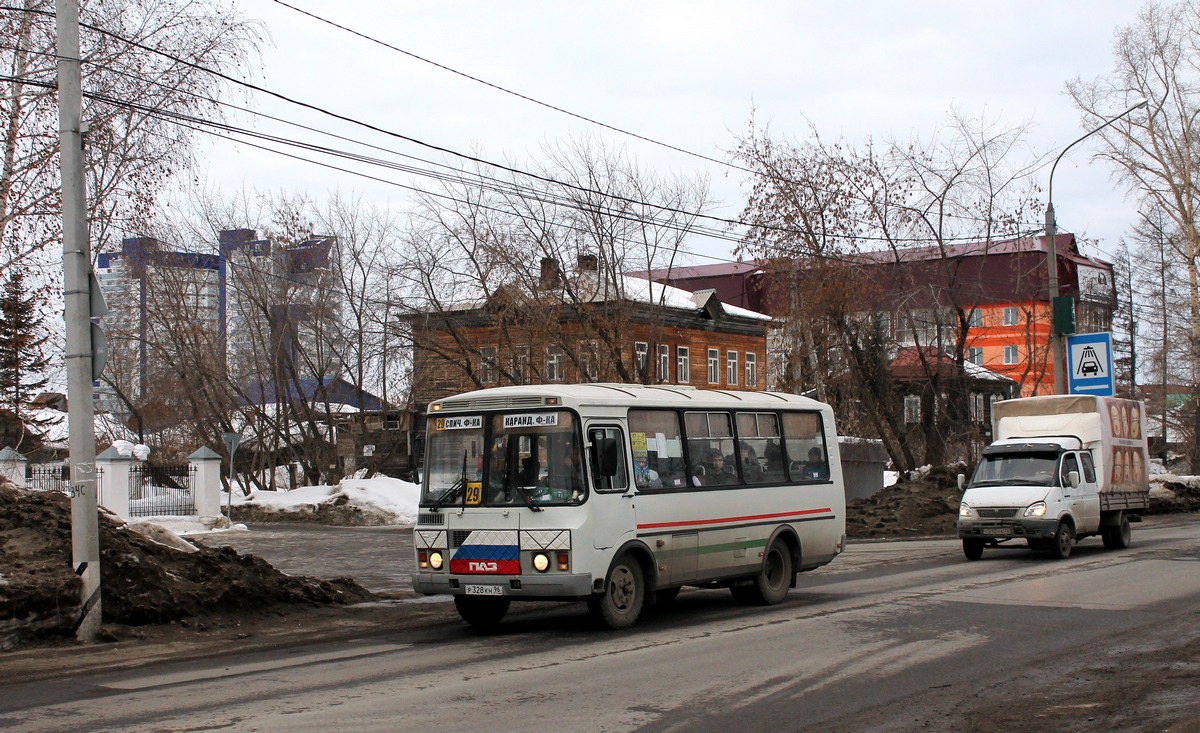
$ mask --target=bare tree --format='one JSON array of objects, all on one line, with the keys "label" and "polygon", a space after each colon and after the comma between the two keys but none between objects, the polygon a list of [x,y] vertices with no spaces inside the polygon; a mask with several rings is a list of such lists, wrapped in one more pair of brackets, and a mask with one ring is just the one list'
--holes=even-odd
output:
[{"label": "bare tree", "polygon": [[1177,233],[1187,277],[1186,310],[1190,362],[1188,379],[1192,387],[1192,425],[1189,452],[1192,467],[1200,465],[1200,263],[1200,225],[1196,216],[1200,210],[1200,129],[1197,122],[1200,114],[1200,8],[1194,0],[1170,5],[1151,3],[1142,8],[1135,23],[1116,30],[1114,42],[1114,69],[1095,81],[1074,80],[1067,87],[1083,116],[1084,125],[1092,128],[1140,98],[1150,100],[1146,115],[1129,115],[1099,133],[1104,144],[1098,156],[1114,163],[1118,178],[1151,210],[1161,213]]},{"label": "bare tree", "polygon": [[[494,377],[510,384],[546,380],[545,370],[559,368],[558,355],[583,375],[632,382],[655,380],[649,361],[628,353],[628,328],[635,318],[644,325],[651,307],[662,300],[664,289],[629,280],[624,273],[674,266],[687,236],[694,231],[697,215],[708,208],[706,180],[660,177],[643,170],[623,153],[593,141],[579,141],[548,149],[535,177],[512,174],[501,179],[486,169],[464,170],[438,193],[425,197],[410,230],[407,261],[402,270],[418,350],[434,361],[453,365],[452,371],[465,377],[465,387],[482,387]],[[490,309],[487,316],[500,352],[478,342],[475,330],[480,324],[456,316],[465,308],[485,305]]]},{"label": "bare tree", "polygon": [[[97,252],[107,248],[126,231],[147,221],[164,181],[191,165],[191,130],[166,119],[165,113],[220,115],[217,99],[225,90],[225,82],[213,75],[197,71],[196,65],[224,72],[247,61],[258,50],[259,25],[244,19],[224,0],[89,0],[81,4],[82,83],[85,95],[84,117],[89,123],[85,154],[91,236]],[[6,43],[0,51],[1,77],[0,123],[3,127],[3,149],[0,153],[0,270],[14,263],[46,263],[57,254],[51,247],[61,239],[57,117],[55,93],[55,38],[54,3],[49,0],[26,0],[0,14]],[[43,291],[50,300],[56,291],[55,277]]]},{"label": "bare tree", "polygon": [[[943,366],[947,353],[960,374],[970,338],[971,312],[980,295],[980,274],[960,272],[966,253],[958,246],[964,241],[988,243],[1019,234],[1034,201],[1027,179],[1028,163],[1013,160],[1023,151],[1024,130],[954,116],[950,129],[930,141],[887,142],[878,148],[871,140],[859,148],[823,141],[814,130],[807,142],[786,143],[754,130],[739,144],[738,157],[758,173],[743,216],[753,223],[743,249],[763,262],[778,261],[787,272],[774,307],[803,322],[786,325],[797,352],[787,357],[794,367],[792,389],[812,389],[836,404],[851,428],[860,424],[881,438],[898,468],[910,469],[922,462],[941,464],[970,419],[964,380],[946,376]],[[886,364],[898,346],[909,346],[920,365],[921,428],[915,446]],[[927,248],[918,258],[912,255],[916,245]]]}]

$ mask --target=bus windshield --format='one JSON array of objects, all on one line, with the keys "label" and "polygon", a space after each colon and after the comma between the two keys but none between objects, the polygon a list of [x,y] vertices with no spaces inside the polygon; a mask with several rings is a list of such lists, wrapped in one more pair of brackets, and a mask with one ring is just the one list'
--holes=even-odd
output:
[{"label": "bus windshield", "polygon": [[579,421],[570,411],[558,411],[498,413],[489,415],[432,417],[427,430],[428,459],[422,504],[482,506],[579,504],[587,497],[587,486],[584,480]]}]

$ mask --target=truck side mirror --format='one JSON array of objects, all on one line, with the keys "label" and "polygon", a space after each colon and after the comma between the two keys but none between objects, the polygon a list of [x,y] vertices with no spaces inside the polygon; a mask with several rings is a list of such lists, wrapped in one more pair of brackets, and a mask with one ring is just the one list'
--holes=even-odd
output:
[{"label": "truck side mirror", "polygon": [[1080,483],[1080,476],[1079,472],[1073,470],[1068,473],[1068,481],[1071,487],[1074,488],[1078,487]]},{"label": "truck side mirror", "polygon": [[965,474],[959,473],[957,476],[957,486],[960,491],[964,489],[966,483],[966,479]]}]

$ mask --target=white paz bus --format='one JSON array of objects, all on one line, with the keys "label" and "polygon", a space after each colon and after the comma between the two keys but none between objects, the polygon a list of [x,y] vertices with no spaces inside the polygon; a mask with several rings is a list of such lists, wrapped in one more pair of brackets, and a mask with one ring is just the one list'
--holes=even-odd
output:
[{"label": "white paz bus", "polygon": [[763,605],[781,602],[798,574],[828,563],[845,548],[845,495],[832,410],[828,405],[792,394],[697,389],[670,385],[579,384],[500,387],[471,392],[431,403],[427,425],[425,474],[419,516],[414,532],[417,566],[412,585],[421,594],[452,594],[460,616],[469,624],[487,628],[500,622],[513,600],[584,600],[595,617],[613,629],[633,626],[645,605],[671,603],[682,586],[728,587],[738,601]]}]

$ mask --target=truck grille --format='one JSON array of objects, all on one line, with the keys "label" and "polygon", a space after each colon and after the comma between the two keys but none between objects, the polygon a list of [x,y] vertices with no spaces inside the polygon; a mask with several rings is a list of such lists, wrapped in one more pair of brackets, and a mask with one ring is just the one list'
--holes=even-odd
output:
[{"label": "truck grille", "polygon": [[1017,514],[1018,508],[977,508],[980,518],[1014,518]]}]

